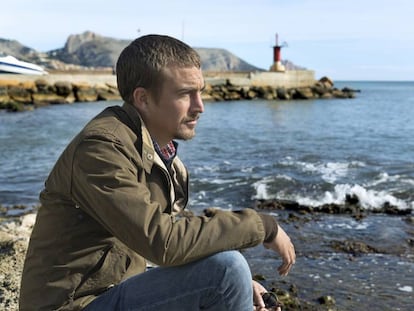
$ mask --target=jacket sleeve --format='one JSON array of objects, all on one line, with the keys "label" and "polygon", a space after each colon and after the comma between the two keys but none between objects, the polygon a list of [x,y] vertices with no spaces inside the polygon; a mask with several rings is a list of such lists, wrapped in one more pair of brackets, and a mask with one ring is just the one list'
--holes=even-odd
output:
[{"label": "jacket sleeve", "polygon": [[186,218],[176,218],[172,215],[163,212],[160,204],[151,200],[151,194],[146,185],[139,182],[139,176],[142,172],[142,166],[141,159],[136,154],[114,138],[98,136],[85,139],[79,144],[73,160],[71,190],[72,197],[77,204],[97,221],[108,231],[130,248],[148,260],[156,264],[167,266],[184,264],[224,250],[239,249],[255,246],[263,242],[265,235],[263,223],[259,215],[253,209],[246,209],[236,212],[220,211],[208,216],[194,216]]}]

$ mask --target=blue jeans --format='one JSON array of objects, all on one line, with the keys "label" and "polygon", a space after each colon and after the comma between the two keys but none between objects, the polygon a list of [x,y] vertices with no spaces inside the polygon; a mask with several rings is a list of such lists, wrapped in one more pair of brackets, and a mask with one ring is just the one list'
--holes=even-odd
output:
[{"label": "blue jeans", "polygon": [[252,276],[248,265],[244,257],[237,251],[225,251],[182,266],[153,268],[146,272],[135,276],[128,279],[98,297],[86,307],[83,311],[97,311],[114,310],[131,311],[146,310],[169,311],[178,310],[183,311],[208,310],[223,311],[221,310],[253,311]]}]

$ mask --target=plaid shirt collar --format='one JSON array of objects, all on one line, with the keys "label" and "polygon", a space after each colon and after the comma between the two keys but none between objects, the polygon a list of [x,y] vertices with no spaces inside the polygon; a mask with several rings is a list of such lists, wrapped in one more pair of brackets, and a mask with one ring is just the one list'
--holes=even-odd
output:
[{"label": "plaid shirt collar", "polygon": [[164,163],[170,165],[176,155],[177,151],[178,143],[174,141],[170,141],[167,145],[161,148],[158,144],[157,142],[153,141],[154,148],[155,150],[164,162]]}]

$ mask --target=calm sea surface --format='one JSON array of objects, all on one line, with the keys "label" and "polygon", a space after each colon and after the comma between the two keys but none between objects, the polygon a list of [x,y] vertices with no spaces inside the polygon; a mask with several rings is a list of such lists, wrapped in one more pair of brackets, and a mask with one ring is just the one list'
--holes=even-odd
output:
[{"label": "calm sea surface", "polygon": [[[310,100],[306,101],[267,101],[263,100],[205,103],[205,112],[200,120],[196,137],[189,142],[180,142],[179,155],[188,166],[191,177],[191,194],[190,205],[199,212],[207,206],[217,206],[228,209],[252,206],[255,199],[289,199],[313,206],[325,203],[342,203],[346,194],[356,194],[366,209],[375,209],[388,202],[402,209],[414,210],[414,82],[336,82],[338,88],[345,86],[361,90],[355,99]],[[244,252],[254,273],[265,274],[268,283],[275,282],[278,286],[294,284],[302,297],[312,301],[326,294],[334,296],[339,310],[414,310],[414,253],[409,241],[414,241],[413,224],[401,217],[383,215],[371,216],[359,221],[343,215],[328,215],[302,223],[284,222],[282,212],[277,215],[294,242],[298,256],[297,263],[291,273],[281,282],[275,272],[280,260],[276,255],[260,246]],[[10,207],[10,214],[18,213],[11,207],[16,204],[31,206],[38,203],[38,195],[49,172],[60,154],[68,143],[87,121],[107,106],[122,104],[119,102],[100,102],[50,106],[23,113],[0,113],[0,204]],[[331,242],[362,241],[378,251],[355,257],[333,250]]]}]

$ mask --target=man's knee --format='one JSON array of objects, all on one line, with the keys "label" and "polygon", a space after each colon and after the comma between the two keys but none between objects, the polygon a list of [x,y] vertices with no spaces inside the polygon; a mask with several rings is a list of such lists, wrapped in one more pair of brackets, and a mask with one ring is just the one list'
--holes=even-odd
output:
[{"label": "man's knee", "polygon": [[223,269],[226,275],[230,277],[239,280],[236,282],[243,282],[249,279],[249,285],[251,282],[251,274],[250,269],[246,260],[240,252],[236,251],[224,251],[226,252],[221,252],[214,255],[209,258],[209,267],[213,269]]}]

